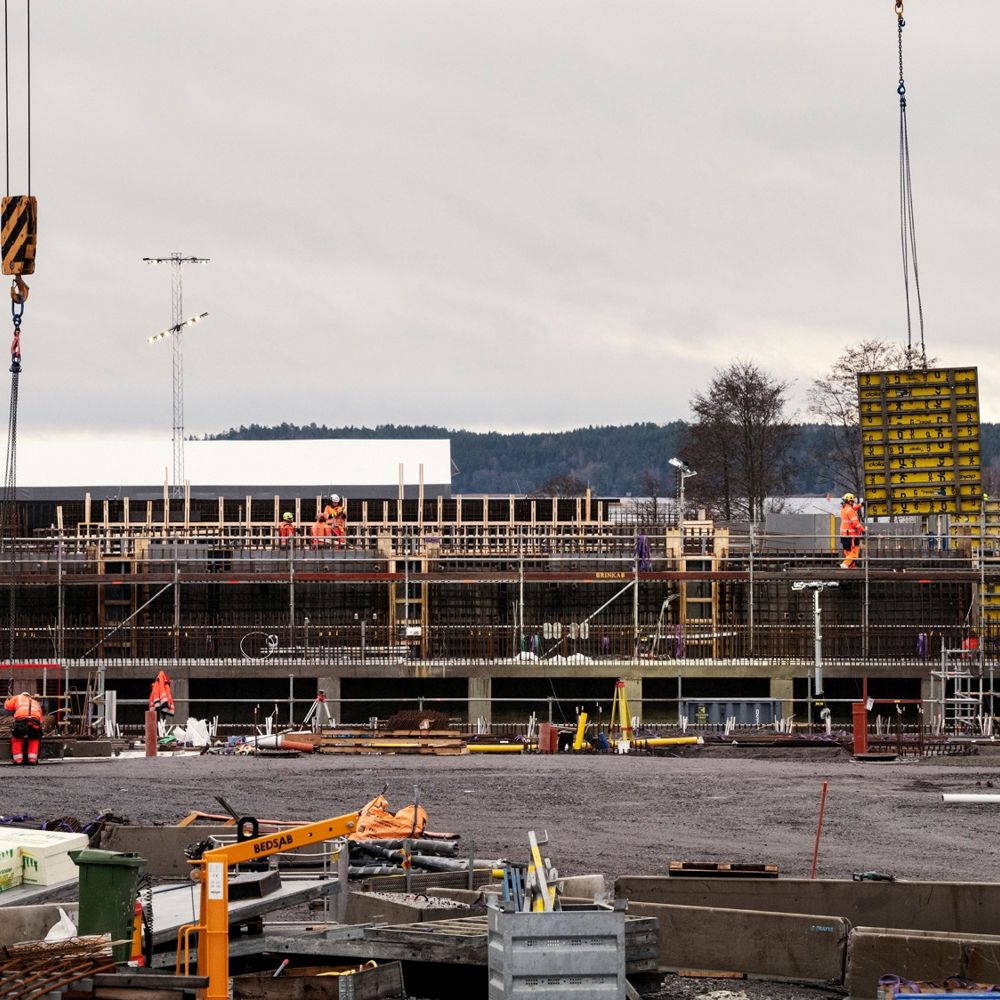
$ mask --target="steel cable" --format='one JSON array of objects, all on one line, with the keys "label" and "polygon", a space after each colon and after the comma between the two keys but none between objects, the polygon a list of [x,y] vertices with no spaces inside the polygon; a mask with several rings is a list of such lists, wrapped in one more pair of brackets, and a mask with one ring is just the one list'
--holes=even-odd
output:
[{"label": "steel cable", "polygon": [[[902,37],[905,24],[902,0],[897,0],[895,6],[897,21],[899,75],[897,89],[900,110],[899,125],[899,177],[900,239],[903,270],[907,333],[907,369],[913,368],[915,357],[919,362],[919,367],[926,368],[926,354],[924,320],[917,254],[907,115],[907,102],[903,63],[903,46]],[[919,352],[915,351],[913,344],[913,305],[911,301],[911,273],[919,333]]]}]

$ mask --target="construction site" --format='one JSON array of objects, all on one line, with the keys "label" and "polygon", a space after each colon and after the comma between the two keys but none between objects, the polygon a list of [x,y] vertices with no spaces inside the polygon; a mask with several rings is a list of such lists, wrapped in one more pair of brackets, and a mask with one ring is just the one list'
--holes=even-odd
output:
[{"label": "construction site", "polygon": [[666,500],[653,515],[619,500],[440,497],[350,500],[343,544],[316,547],[305,534],[280,539],[281,510],[290,509],[309,524],[324,502],[318,497],[90,502],[24,504],[27,524],[53,523],[18,541],[6,568],[17,576],[15,632],[0,635],[13,653],[7,680],[45,683],[45,695],[73,697],[72,716],[105,719],[104,690],[116,692],[115,723],[140,726],[151,679],[166,668],[181,714],[239,724],[257,707],[281,706],[281,721],[295,723],[323,690],[331,719],[354,725],[404,709],[432,707],[475,731],[476,724],[573,721],[577,705],[611,707],[615,680],[625,680],[630,705],[643,722],[672,724],[706,710],[712,722],[816,721],[825,707],[837,723],[851,722],[851,704],[869,697],[910,703],[927,705],[923,723],[969,734],[992,714],[992,672],[1000,621],[1000,586],[996,563],[1000,502],[983,500],[982,516],[951,517],[946,534],[929,534],[918,519],[870,524],[864,561],[850,570],[839,569],[835,519],[829,515],[776,515],[759,527],[676,516],[676,503]]},{"label": "construction site", "polygon": [[[567,495],[457,491],[450,440],[424,438],[193,440],[185,431],[182,341],[208,312],[185,312],[182,273],[210,259],[176,252],[141,261],[170,269],[171,325],[146,339],[172,349],[172,451],[108,433],[91,452],[58,439],[18,447],[22,336],[38,244],[38,201],[31,188],[31,12],[4,29],[8,192],[2,203],[2,271],[13,279],[7,463],[0,512],[0,998],[36,1000],[438,1000],[473,997],[551,1000],[878,1000],[1000,997],[1000,851],[995,834],[1000,785],[996,672],[1000,656],[1000,500],[992,498],[982,444],[980,365],[941,365],[927,352],[917,261],[903,54],[903,0],[893,0],[899,112],[899,205],[907,338],[889,362],[848,371],[839,429],[851,443],[858,475],[841,496],[748,495],[744,520],[724,502],[690,503],[685,483],[699,472],[696,435],[671,457],[669,496],[607,496],[582,484]],[[11,194],[11,166],[26,172],[25,194]],[[715,417],[725,439],[740,436],[737,424]],[[114,425],[137,418],[124,404]]]}]

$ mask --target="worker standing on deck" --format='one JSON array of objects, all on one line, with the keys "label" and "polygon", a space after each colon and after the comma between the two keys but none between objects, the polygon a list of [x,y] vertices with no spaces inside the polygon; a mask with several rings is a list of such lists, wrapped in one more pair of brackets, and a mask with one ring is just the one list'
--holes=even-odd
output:
[{"label": "worker standing on deck", "polygon": [[283,544],[292,544],[289,540],[296,535],[296,528],[293,516],[291,512],[285,512],[282,516],[282,522],[279,528],[279,535]]},{"label": "worker standing on deck", "polygon": [[332,534],[332,530],[325,514],[321,513],[317,515],[316,522],[311,526],[312,547],[317,548],[329,545],[329,539]]},{"label": "worker standing on deck", "polygon": [[859,557],[861,550],[861,541],[865,528],[861,520],[860,512],[863,506],[863,500],[859,501],[853,493],[848,492],[843,495],[841,509],[840,541],[844,557],[839,567],[846,569],[851,568]]},{"label": "worker standing on deck", "polygon": [[[12,760],[16,764],[38,765],[42,732],[42,708],[40,703],[26,691],[8,698],[4,703],[4,708],[14,715],[11,739]],[[25,743],[27,743],[27,756],[25,759]]]},{"label": "worker standing on deck", "polygon": [[342,499],[338,494],[332,494],[324,510],[327,520],[331,527],[331,532],[333,539],[333,544],[337,547],[344,547],[346,543],[346,531],[347,519],[346,498]]}]

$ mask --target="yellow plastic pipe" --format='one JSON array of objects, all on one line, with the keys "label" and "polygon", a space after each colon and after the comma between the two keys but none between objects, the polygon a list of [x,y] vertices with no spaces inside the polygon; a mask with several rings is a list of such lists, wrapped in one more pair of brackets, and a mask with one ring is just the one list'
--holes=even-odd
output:
[{"label": "yellow plastic pipe", "polygon": [[588,717],[587,713],[581,712],[579,716],[577,729],[572,746],[574,751],[578,751],[583,748],[584,734]]},{"label": "yellow plastic pipe", "polygon": [[467,745],[470,753],[522,753],[524,749],[524,744],[498,744],[472,743]]},{"label": "yellow plastic pipe", "polygon": [[687,737],[662,737],[642,738],[632,741],[632,746],[639,749],[681,745],[690,745],[697,744],[701,741],[699,737],[695,736]]}]

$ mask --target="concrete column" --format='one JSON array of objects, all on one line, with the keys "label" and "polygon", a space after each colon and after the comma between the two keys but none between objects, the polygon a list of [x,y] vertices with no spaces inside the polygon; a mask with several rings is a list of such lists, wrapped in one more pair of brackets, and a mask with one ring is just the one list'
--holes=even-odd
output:
[{"label": "concrete column", "polygon": [[770,698],[773,700],[778,700],[782,702],[781,709],[782,716],[785,717],[792,715],[792,702],[794,690],[794,680],[790,678],[776,678],[772,677],[770,680]]},{"label": "concrete column", "polygon": [[640,725],[642,721],[642,696],[643,684],[641,676],[635,678],[623,678],[625,686],[624,691],[629,707],[630,715],[639,717]]},{"label": "concrete column", "polygon": [[[932,678],[928,675],[920,679],[920,697],[925,701],[929,701],[932,695]],[[929,725],[932,716],[941,712],[940,705],[933,705],[928,704],[925,708],[925,717],[924,724]]]},{"label": "concrete column", "polygon": [[[343,725],[343,708],[341,702],[341,681],[339,677],[327,676],[317,677],[316,687],[317,695],[321,689],[325,694],[326,702],[331,718],[339,725]],[[328,724],[326,718],[321,718],[321,725]]]},{"label": "concrete column", "polygon": [[175,705],[175,719],[179,725],[184,725],[191,714],[190,683],[189,678],[171,678],[170,686]]},{"label": "concrete column", "polygon": [[490,726],[492,722],[491,693],[492,684],[489,676],[483,677],[469,677],[468,682],[468,717],[470,724],[474,724],[479,717],[483,717]]}]

